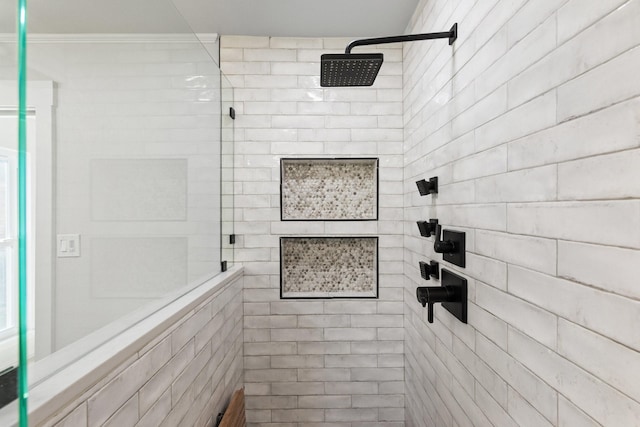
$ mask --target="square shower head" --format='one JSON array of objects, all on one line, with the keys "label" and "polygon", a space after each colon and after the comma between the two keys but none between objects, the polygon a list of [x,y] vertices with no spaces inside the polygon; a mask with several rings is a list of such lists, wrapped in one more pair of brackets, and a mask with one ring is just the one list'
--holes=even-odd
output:
[{"label": "square shower head", "polygon": [[383,62],[383,53],[375,53],[353,54],[323,54],[321,57],[321,87],[372,86]]}]

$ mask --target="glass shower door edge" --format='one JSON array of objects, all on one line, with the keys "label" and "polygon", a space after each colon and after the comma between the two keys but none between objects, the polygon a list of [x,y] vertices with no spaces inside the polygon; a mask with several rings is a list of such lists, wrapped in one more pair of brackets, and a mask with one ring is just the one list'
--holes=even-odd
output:
[{"label": "glass shower door edge", "polygon": [[27,102],[26,95],[27,71],[26,62],[27,34],[26,23],[27,17],[26,0],[18,0],[18,92],[19,97],[18,110],[19,121],[18,126],[18,257],[19,261],[18,278],[18,289],[19,356],[18,371],[17,371],[19,415],[19,427],[28,427],[28,411],[27,404],[28,394],[27,371],[27,251],[26,243],[27,213],[27,181],[26,161],[27,155],[26,148],[26,130]]}]

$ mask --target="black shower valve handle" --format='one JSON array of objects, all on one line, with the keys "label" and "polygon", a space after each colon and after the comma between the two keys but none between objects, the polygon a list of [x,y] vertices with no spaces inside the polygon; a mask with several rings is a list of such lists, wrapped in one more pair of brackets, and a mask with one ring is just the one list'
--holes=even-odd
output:
[{"label": "black shower valve handle", "polygon": [[434,311],[434,304],[451,301],[455,298],[455,294],[447,287],[418,287],[416,290],[416,297],[423,307],[428,307],[428,323],[433,323]]},{"label": "black shower valve handle", "polygon": [[455,253],[457,249],[456,247],[456,243],[452,241],[448,240],[445,241],[441,240],[442,232],[442,228],[440,224],[436,224],[436,228],[434,246],[434,251],[438,253]]}]

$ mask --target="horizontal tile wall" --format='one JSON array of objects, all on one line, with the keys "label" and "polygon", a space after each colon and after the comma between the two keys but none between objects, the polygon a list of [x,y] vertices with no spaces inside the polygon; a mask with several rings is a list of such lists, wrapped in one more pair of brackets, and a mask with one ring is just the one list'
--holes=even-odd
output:
[{"label": "horizontal tile wall", "polygon": [[[223,36],[221,40],[221,67],[234,86],[237,115],[235,156],[237,260],[245,265],[246,283],[244,295],[245,325],[245,376],[247,415],[249,426],[308,426],[399,427],[404,425],[402,283],[402,187],[402,50],[396,45],[384,50],[385,61],[375,85],[370,88],[321,88],[319,84],[320,58],[322,53],[343,51],[350,39],[312,39]],[[380,157],[379,220],[366,222],[280,221],[279,163],[281,157]],[[379,236],[379,270],[380,298],[375,300],[279,300],[279,236],[324,236],[349,235]]]},{"label": "horizontal tile wall", "polygon": [[[406,420],[408,426],[640,426],[640,293],[637,286],[640,273],[640,80],[637,76],[640,60],[639,1],[560,0],[543,2],[520,0],[461,1],[421,0],[407,32],[443,31],[458,21],[460,35],[453,48],[441,42],[421,42],[404,45],[405,251]],[[426,311],[414,300],[415,286],[426,284],[419,277],[418,260],[442,258],[432,251],[433,240],[419,237],[414,220],[436,218],[445,226],[467,231],[467,269],[443,264],[469,278],[469,325],[463,325],[437,305],[435,323],[426,323]],[[436,175],[441,179],[438,196],[419,197],[414,181]]]},{"label": "horizontal tile wall", "polygon": [[242,387],[243,360],[242,331],[242,294],[243,278],[239,277],[205,300],[180,320],[131,355],[128,360],[104,378],[96,378],[96,384],[52,417],[39,425],[60,427],[127,426],[147,427],[206,426],[214,425],[217,414],[224,410],[234,390]]}]

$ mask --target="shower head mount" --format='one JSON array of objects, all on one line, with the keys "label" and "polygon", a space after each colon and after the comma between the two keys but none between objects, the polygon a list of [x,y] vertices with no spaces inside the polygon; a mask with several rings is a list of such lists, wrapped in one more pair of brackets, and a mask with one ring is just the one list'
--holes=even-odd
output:
[{"label": "shower head mount", "polygon": [[457,38],[457,23],[447,32],[429,33],[362,39],[351,42],[346,48],[344,54],[322,54],[321,59],[321,87],[372,86],[383,62],[383,53],[351,53],[352,48],[359,46],[405,42],[445,38],[449,40],[451,46]]}]

